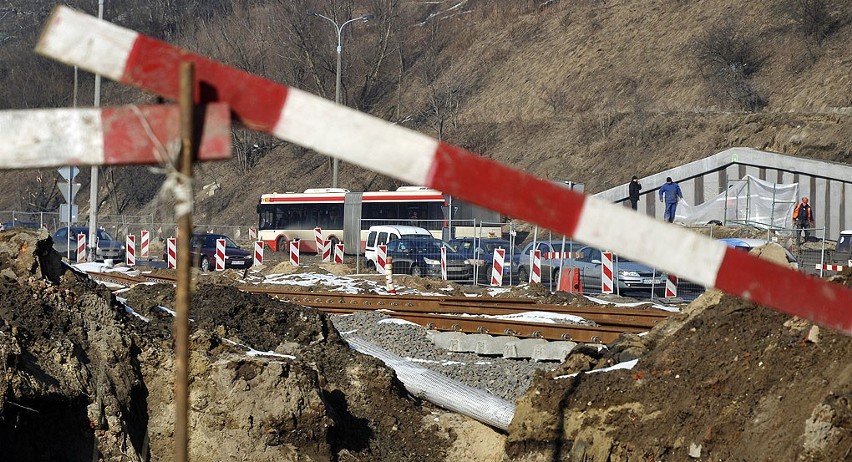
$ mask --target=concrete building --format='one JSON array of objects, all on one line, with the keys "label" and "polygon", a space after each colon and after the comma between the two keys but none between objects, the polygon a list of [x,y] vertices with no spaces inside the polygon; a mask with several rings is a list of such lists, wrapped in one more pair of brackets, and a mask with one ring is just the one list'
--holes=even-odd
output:
[{"label": "concrete building", "polygon": [[[651,175],[640,179],[643,188],[638,206],[639,211],[662,219],[664,208],[657,198],[659,188],[669,176],[680,185],[685,199],[689,204],[699,204],[725,191],[730,181],[739,180],[748,175],[779,184],[799,183],[799,197],[808,197],[816,218],[815,228],[825,228],[826,238],[835,241],[842,230],[852,229],[852,165],[810,159],[740,147],[725,150],[709,157]],[[628,206],[628,182],[597,194],[597,197]]]}]

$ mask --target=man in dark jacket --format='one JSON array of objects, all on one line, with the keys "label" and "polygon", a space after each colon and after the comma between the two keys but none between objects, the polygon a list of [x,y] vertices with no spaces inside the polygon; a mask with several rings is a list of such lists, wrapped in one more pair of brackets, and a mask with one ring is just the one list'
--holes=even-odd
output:
[{"label": "man in dark jacket", "polygon": [[672,223],[675,217],[678,201],[683,198],[682,192],[678,184],[673,182],[672,177],[667,177],[666,182],[664,185],[660,187],[659,192],[660,201],[665,203],[665,208],[664,219],[671,223]]},{"label": "man in dark jacket", "polygon": [[640,193],[638,192],[643,188],[639,182],[637,177],[633,176],[630,184],[629,185],[629,199],[631,206],[633,210],[637,210],[637,206],[639,198]]},{"label": "man in dark jacket", "polygon": [[807,197],[804,197],[800,203],[794,208],[793,217],[794,225],[796,228],[796,234],[797,244],[801,244],[801,234],[804,233],[804,239],[807,243],[809,236],[809,231],[814,225],[814,221],[813,212]]}]

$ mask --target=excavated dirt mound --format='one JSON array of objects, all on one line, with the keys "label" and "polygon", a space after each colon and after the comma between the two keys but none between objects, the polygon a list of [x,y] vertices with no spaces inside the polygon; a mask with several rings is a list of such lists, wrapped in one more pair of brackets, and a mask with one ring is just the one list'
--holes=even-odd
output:
[{"label": "excavated dirt mound", "polygon": [[[0,315],[0,449],[4,461],[62,460],[73,461],[108,460],[172,460],[173,450],[174,409],[173,396],[174,366],[171,313],[160,307],[173,307],[174,291],[170,285],[142,286],[122,294],[134,311],[127,310],[108,290],[63,267],[47,245],[34,235],[0,233],[0,291],[4,295]],[[243,460],[256,461],[304,461],[443,460],[454,436],[423,418],[429,412],[411,399],[393,373],[377,361],[356,353],[345,344],[323,313],[239,291],[231,287],[202,285],[195,289],[191,312],[190,459],[197,461]],[[56,284],[43,280],[41,272],[57,275]]]},{"label": "excavated dirt mound", "polygon": [[[852,337],[712,291],[695,300],[685,312],[656,327],[647,337],[625,336],[602,353],[589,349],[577,350],[556,372],[539,375],[520,405],[508,433],[507,455],[514,460],[557,460],[608,461],[687,460],[834,461],[849,460],[852,448]],[[608,366],[642,356],[634,369],[588,374],[590,369]],[[851,272],[847,271],[837,282],[850,286]]]}]

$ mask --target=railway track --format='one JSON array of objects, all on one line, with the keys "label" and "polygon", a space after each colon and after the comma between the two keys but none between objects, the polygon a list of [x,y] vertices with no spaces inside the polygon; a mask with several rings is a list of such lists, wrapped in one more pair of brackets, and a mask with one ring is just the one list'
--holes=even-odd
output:
[{"label": "railway track", "polygon": [[[646,331],[672,314],[658,309],[637,309],[600,306],[574,306],[537,303],[535,299],[519,298],[472,298],[468,297],[360,294],[348,294],[325,292],[294,292],[274,288],[240,284],[239,289],[250,293],[265,294],[287,302],[308,306],[330,314],[345,314],[360,311],[386,311],[389,315],[418,324],[428,329],[469,333],[485,333],[495,335],[510,335],[522,338],[539,338],[547,340],[569,340],[586,343],[610,343],[623,333],[637,333]],[[500,318],[509,315],[530,312],[543,312],[577,316],[595,324],[587,324],[533,322]],[[114,273],[88,273],[96,280],[127,286],[146,282],[175,283],[175,278],[167,276],[130,276]]]}]

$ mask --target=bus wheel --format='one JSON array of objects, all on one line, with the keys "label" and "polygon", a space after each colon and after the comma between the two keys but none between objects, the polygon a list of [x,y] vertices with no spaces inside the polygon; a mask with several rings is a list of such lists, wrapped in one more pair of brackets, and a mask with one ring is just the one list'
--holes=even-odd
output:
[{"label": "bus wheel", "polygon": [[282,236],[277,239],[276,244],[276,248],[278,252],[283,252],[287,251],[287,240],[286,238]]},{"label": "bus wheel", "polygon": [[332,255],[334,251],[334,250],[339,243],[339,240],[335,237],[331,237],[329,241],[330,241],[331,248],[332,250]]}]

